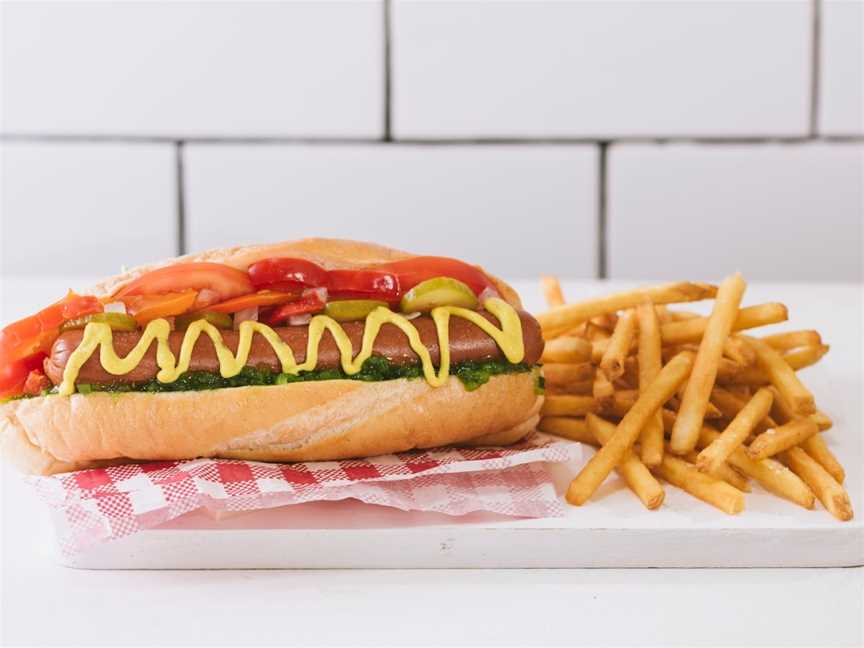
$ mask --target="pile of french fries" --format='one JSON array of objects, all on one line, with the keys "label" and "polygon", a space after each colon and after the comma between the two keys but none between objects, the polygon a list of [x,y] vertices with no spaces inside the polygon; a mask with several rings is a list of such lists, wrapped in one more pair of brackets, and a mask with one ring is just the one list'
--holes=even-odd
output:
[{"label": "pile of french fries", "polygon": [[[647,509],[657,509],[666,497],[661,479],[731,515],[742,511],[751,478],[769,492],[810,510],[817,499],[837,520],[851,520],[854,512],[843,484],[845,471],[820,434],[832,426],[832,419],[816,407],[815,399],[795,373],[817,362],[828,350],[817,331],[802,330],[758,337],[751,335],[752,329],[788,320],[788,309],[779,302],[740,307],[747,284],[738,273],[715,285],[681,282],[636,289],[576,303],[565,303],[557,277],[543,277],[542,288],[550,309],[537,317],[547,344],[542,359],[547,390],[539,430],[600,448],[568,487],[566,498],[573,506],[585,504],[614,469]],[[711,315],[704,317],[669,305],[714,299]]]}]

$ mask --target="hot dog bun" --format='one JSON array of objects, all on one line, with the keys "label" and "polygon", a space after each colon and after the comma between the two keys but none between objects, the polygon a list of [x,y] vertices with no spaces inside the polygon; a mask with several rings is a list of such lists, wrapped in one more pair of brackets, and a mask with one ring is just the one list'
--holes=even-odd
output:
[{"label": "hot dog bun", "polygon": [[[215,249],[196,254],[187,255],[152,264],[137,267],[98,283],[88,292],[97,296],[110,295],[146,272],[159,268],[181,263],[198,262],[220,263],[243,270],[259,260],[274,257],[290,257],[303,259],[314,262],[326,269],[350,269],[411,258],[417,255],[370,243],[336,239],[311,238],[268,244]],[[506,283],[480,268],[494,283],[502,297],[517,309],[522,307],[518,294]]]},{"label": "hot dog bun", "polygon": [[50,396],[12,401],[0,407],[0,450],[26,473],[50,474],[126,461],[220,457],[268,461],[311,461],[361,457],[465,442],[478,438],[484,444],[513,443],[532,430],[542,399],[535,394],[532,375],[526,373],[496,376],[480,389],[469,393],[455,377],[442,387],[432,388],[422,379],[375,382],[340,380],[282,385],[168,393],[76,394],[69,397]]},{"label": "hot dog bun", "polygon": [[[515,442],[533,429],[543,399],[535,393],[534,379],[530,372],[497,376],[471,393],[453,376],[446,385],[435,389],[422,379],[369,382],[339,380],[168,393],[99,393],[29,398],[0,404],[0,451],[26,473],[51,474],[136,460],[156,460],[220,457],[267,461],[312,461],[362,457],[459,443],[504,444]],[[107,296],[149,269],[182,262],[205,261],[225,263],[244,270],[257,260],[279,255],[306,258],[328,268],[350,268],[406,258],[413,255],[370,244],[322,239],[310,239],[296,242],[215,250],[133,270],[98,284],[92,294]],[[518,296],[508,285],[490,276],[504,298],[516,307],[521,306]]]}]

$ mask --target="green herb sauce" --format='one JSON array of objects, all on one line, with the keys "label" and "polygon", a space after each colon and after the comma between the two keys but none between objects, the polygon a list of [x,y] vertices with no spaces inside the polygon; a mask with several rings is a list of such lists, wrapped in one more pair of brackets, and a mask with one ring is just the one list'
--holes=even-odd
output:
[{"label": "green herb sauce", "polygon": [[[156,380],[139,383],[81,384],[76,385],[78,393],[87,394],[94,392],[148,392],[153,393],[204,390],[248,386],[280,385],[298,382],[329,380],[356,380],[370,382],[404,379],[421,379],[423,375],[421,365],[397,365],[380,356],[371,356],[363,365],[359,373],[349,376],[339,368],[314,370],[293,375],[274,372],[268,369],[246,366],[236,377],[224,378],[214,372],[186,372],[172,383],[162,383]],[[487,383],[492,376],[528,372],[534,369],[525,363],[514,364],[504,361],[480,361],[454,364],[450,373],[460,379],[467,391],[473,391]],[[537,371],[536,387],[542,390],[542,379]]]}]

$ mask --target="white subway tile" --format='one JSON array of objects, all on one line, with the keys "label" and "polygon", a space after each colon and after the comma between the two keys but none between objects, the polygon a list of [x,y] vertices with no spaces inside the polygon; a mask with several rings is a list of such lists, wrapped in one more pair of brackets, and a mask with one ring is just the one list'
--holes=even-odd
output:
[{"label": "white subway tile", "polygon": [[608,232],[610,277],[618,278],[716,279],[739,269],[749,279],[780,280],[862,280],[862,222],[864,218],[864,146],[856,144],[789,144],[785,145],[660,145],[613,145],[609,155]]},{"label": "white subway tile", "polygon": [[0,146],[0,274],[49,275],[110,275],[119,272],[122,265],[131,266],[172,256],[176,253],[176,189],[174,148],[169,145],[143,144],[7,143]]},{"label": "white subway tile", "polygon": [[804,135],[807,130],[810,76],[811,10],[809,1],[762,2],[715,0],[695,2],[521,1],[452,2],[395,0],[393,11],[394,122],[396,135],[407,138],[525,136],[566,136],[583,137],[691,135],[704,136]]},{"label": "white subway tile", "polygon": [[379,136],[383,128],[383,14],[380,0],[336,2],[129,2],[9,3],[4,7],[3,54],[3,129],[8,132],[111,134],[190,136]]},{"label": "white subway tile", "polygon": [[596,150],[589,146],[406,146],[374,145],[357,147],[329,146],[241,146],[188,145],[185,158],[189,243],[192,251],[221,246],[319,236],[368,240],[419,253],[452,256],[482,264],[502,275],[526,277],[550,271],[576,277],[593,277],[595,265],[596,215]]},{"label": "white subway tile", "polygon": [[820,99],[820,132],[829,135],[864,135],[864,2],[860,0],[823,0],[822,7]]}]

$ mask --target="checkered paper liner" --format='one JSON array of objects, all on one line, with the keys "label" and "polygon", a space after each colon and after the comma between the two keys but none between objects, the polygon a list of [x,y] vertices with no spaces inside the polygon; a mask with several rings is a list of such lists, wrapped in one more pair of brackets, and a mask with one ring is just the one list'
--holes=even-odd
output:
[{"label": "checkered paper liner", "polygon": [[581,457],[580,444],[535,433],[516,445],[504,448],[440,448],[355,460],[277,464],[225,459],[206,459],[136,463],[28,479],[54,512],[62,554],[69,556],[101,543],[154,527],[201,507],[213,511],[248,511],[308,502],[349,499],[407,510],[430,511],[454,515],[483,511],[518,517],[561,517],[564,509],[541,462],[565,462]]}]

